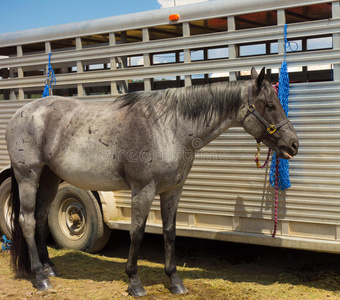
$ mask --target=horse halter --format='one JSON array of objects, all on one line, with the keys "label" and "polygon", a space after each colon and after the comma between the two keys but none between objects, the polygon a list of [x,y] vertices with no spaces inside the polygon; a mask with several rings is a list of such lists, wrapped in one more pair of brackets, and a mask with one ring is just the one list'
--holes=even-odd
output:
[{"label": "horse halter", "polygon": [[255,138],[258,144],[260,144],[262,140],[268,136],[273,134],[290,120],[287,118],[275,125],[273,124],[269,124],[260,114],[256,109],[254,104],[253,103],[252,84],[252,80],[249,80],[248,88],[248,92],[249,96],[248,97],[248,110],[244,118],[243,119],[242,124],[249,115],[252,114],[267,128],[259,138]]}]

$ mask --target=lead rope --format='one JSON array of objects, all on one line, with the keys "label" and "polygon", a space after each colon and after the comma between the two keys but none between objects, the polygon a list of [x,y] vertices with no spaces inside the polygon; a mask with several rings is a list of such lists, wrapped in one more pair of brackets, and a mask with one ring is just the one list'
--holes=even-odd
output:
[{"label": "lead rope", "polygon": [[276,163],[277,169],[276,167],[275,182],[275,205],[274,222],[274,231],[272,235],[273,238],[275,238],[277,229],[278,210],[278,190],[279,172],[279,162],[280,162],[278,157],[276,157]]},{"label": "lead rope", "polygon": [[[275,204],[274,223],[274,230],[272,236],[274,238],[275,238],[277,229],[278,211],[278,192],[279,184],[278,186],[279,176],[279,159],[276,155],[276,165],[277,167],[275,171]],[[260,156],[261,144],[257,142],[257,152],[256,152],[254,160],[257,166],[257,168],[259,168],[263,169],[267,164],[269,160],[271,152],[271,148],[268,149],[268,152],[267,157],[263,165],[261,165],[260,160]]]},{"label": "lead rope", "polygon": [[268,152],[266,160],[262,166],[261,167],[260,159],[259,161],[260,156],[261,144],[259,143],[257,143],[257,152],[256,152],[254,160],[257,166],[257,168],[261,168],[261,169],[265,167],[267,164],[269,160],[271,152],[271,148],[268,149]]}]

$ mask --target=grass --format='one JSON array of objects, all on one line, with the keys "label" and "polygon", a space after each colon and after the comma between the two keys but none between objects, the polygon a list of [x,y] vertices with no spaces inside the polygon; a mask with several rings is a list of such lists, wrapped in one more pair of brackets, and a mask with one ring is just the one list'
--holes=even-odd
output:
[{"label": "grass", "polygon": [[[320,265],[313,262],[326,257],[321,254],[309,254],[313,259],[307,257],[306,265],[300,261],[306,257],[306,253],[276,250],[279,255],[268,254],[273,249],[256,251],[252,246],[245,246],[246,250],[238,251],[228,244],[229,252],[224,249],[224,244],[214,241],[206,241],[207,245],[192,245],[192,240],[178,247],[178,272],[190,292],[185,295],[171,295],[168,289],[169,281],[164,272],[162,244],[158,237],[149,236],[139,262],[139,275],[149,295],[142,299],[238,299],[291,299],[340,299],[340,276],[336,269],[337,256],[331,256],[331,262]],[[133,299],[126,292],[128,280],[124,270],[126,259],[128,243],[118,248],[117,241],[113,241],[102,254],[93,255],[72,250],[60,250],[49,248],[51,258],[62,273],[61,277],[51,279],[54,289],[48,292],[41,293],[36,291],[28,280],[15,279],[9,264],[9,255],[5,253],[0,253],[0,298],[21,299]],[[112,249],[113,243],[118,249]],[[153,249],[152,253],[148,252]]]}]

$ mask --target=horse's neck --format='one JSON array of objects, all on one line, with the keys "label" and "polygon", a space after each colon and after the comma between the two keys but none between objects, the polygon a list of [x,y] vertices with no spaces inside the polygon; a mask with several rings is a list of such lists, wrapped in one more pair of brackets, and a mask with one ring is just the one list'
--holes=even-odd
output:
[{"label": "horse's neck", "polygon": [[203,146],[207,144],[216,138],[229,128],[235,126],[235,119],[233,115],[231,115],[224,118],[220,119],[217,118],[206,124],[200,124],[197,128],[196,134],[195,134],[197,139],[198,137],[201,141],[202,139],[202,144]]},{"label": "horse's neck", "polygon": [[[241,85],[239,90],[240,96],[240,101],[238,109],[230,109],[230,111],[226,111],[222,116],[217,113],[210,120],[204,121],[192,121],[197,124],[192,127],[197,129],[194,135],[202,141],[202,145],[204,146],[216,138],[228,129],[232,127],[240,127],[242,122],[242,117],[243,111],[242,107],[245,107],[247,98],[247,95],[243,95],[247,92],[246,85]],[[235,98],[235,94],[230,94],[231,98],[233,95]]]}]

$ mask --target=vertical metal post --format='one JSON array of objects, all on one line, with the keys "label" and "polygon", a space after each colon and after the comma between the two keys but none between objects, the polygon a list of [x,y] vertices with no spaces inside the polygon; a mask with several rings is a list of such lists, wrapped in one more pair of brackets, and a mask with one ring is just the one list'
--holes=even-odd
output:
[{"label": "vertical metal post", "polygon": [[[122,57],[118,57],[119,67],[117,68],[127,68],[127,57],[125,56],[120,56]],[[120,89],[125,93],[129,92],[128,91],[128,81],[126,80],[122,80],[120,84]],[[127,43],[127,33],[126,31],[122,31],[121,34],[121,43]]]},{"label": "vertical metal post", "polygon": [[[119,92],[117,86],[117,82],[115,81],[111,81],[111,95],[114,96],[118,94]],[[116,44],[116,35],[114,32],[110,32],[112,33],[109,33],[109,45],[111,46],[115,46]],[[116,70],[117,68],[117,62],[116,57],[110,57],[110,70]]]},{"label": "vertical metal post", "polygon": [[[229,59],[236,59],[237,57],[237,45],[233,44],[230,44],[228,47]],[[236,29],[235,18],[234,16],[230,16],[229,18],[228,16],[228,31],[235,31]],[[236,81],[237,79],[237,72],[235,71],[229,73],[229,81]]]},{"label": "vertical metal post", "polygon": [[[286,22],[285,14],[285,10],[283,9],[281,9],[277,11],[277,25],[284,25]],[[284,49],[285,45],[283,35],[283,30],[282,33],[282,38],[278,40],[278,53],[279,55],[283,55],[284,53]]]},{"label": "vertical metal post", "polygon": [[[144,90],[147,91],[151,91],[152,89],[152,79],[150,78],[144,78]],[[147,28],[143,28],[142,31],[143,42],[147,42],[150,41],[149,29]],[[144,53],[143,56],[144,63],[144,67],[150,67],[151,65],[150,54],[148,53]]]},{"label": "vertical metal post", "polygon": [[[22,46],[17,46],[17,56],[22,58],[23,54]],[[23,78],[24,76],[23,68],[22,67],[18,67],[18,78]],[[19,88],[19,100],[23,100],[24,98],[24,92],[23,88]]]},{"label": "vertical metal post", "polygon": [[[77,92],[78,96],[83,96],[85,95],[85,91],[83,86],[84,85],[80,83],[78,84],[77,85]],[[77,73],[82,73],[84,72],[84,68],[83,63],[81,60],[78,60],[76,63],[77,69]],[[81,37],[76,37],[76,50],[81,50],[82,48],[82,42]]]},{"label": "vertical metal post", "polygon": [[[45,53],[48,54],[51,52],[51,43],[49,42],[45,42]],[[48,73],[48,63],[46,63],[45,68],[45,75],[49,74]]]},{"label": "vertical metal post", "polygon": [[[278,54],[283,56],[284,54],[285,48],[285,44],[283,26],[284,26],[286,22],[285,11],[284,9],[279,9],[281,10],[277,10],[277,25],[282,25],[282,38],[278,39]],[[278,79],[279,80],[280,69],[279,67]]]},{"label": "vertical metal post", "polygon": [[[10,100],[17,100],[16,93],[15,94],[15,89],[11,89],[10,92]],[[10,78],[14,78],[15,74],[14,76],[14,69],[12,68],[10,68],[9,73]]]},{"label": "vertical metal post", "polygon": [[[339,19],[340,17],[340,2],[338,1],[336,2],[332,2],[332,18],[335,19]],[[340,64],[334,64],[333,73],[333,80],[335,81],[339,81],[340,79]],[[333,49],[340,49],[340,33],[333,33]]]},{"label": "vertical metal post", "polygon": [[[189,37],[190,35],[190,26],[189,22],[184,22],[182,26],[183,26],[183,37]],[[190,49],[184,49],[184,63],[191,63],[191,54]],[[191,86],[192,84],[192,82],[191,75],[186,75],[184,76],[185,80],[185,86]]]}]

